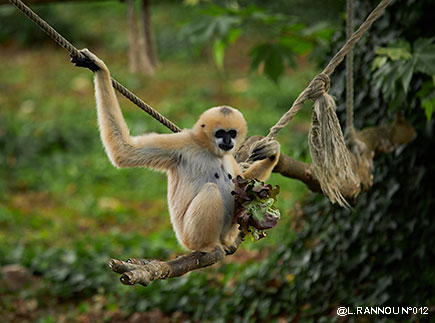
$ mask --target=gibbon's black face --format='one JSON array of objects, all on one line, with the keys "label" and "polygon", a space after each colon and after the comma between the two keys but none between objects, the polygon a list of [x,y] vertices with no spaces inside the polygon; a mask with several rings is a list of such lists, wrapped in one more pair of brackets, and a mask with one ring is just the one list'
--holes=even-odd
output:
[{"label": "gibbon's black face", "polygon": [[223,129],[219,129],[214,134],[216,143],[219,148],[225,151],[228,151],[232,149],[235,145],[235,139],[237,136],[237,131],[233,129],[227,130]]}]

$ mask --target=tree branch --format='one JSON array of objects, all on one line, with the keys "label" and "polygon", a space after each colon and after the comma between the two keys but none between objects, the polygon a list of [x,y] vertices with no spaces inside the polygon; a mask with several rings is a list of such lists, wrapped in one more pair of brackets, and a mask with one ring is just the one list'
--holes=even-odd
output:
[{"label": "tree branch", "polygon": [[128,285],[141,284],[146,286],[152,281],[182,276],[188,272],[198,269],[210,266],[221,260],[227,255],[233,254],[243,240],[243,233],[240,233],[235,244],[231,250],[225,251],[220,247],[216,247],[212,252],[205,252],[195,251],[190,253],[169,261],[165,261],[146,259],[140,259],[132,258],[124,261],[113,259],[109,261],[109,268],[115,272],[121,274],[120,280],[123,284]]}]

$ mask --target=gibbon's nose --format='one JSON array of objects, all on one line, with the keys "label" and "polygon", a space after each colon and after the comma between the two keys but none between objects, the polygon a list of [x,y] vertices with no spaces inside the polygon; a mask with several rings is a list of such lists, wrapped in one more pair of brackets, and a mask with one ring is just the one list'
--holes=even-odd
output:
[{"label": "gibbon's nose", "polygon": [[233,146],[231,145],[232,141],[231,136],[227,133],[223,136],[223,141],[225,145],[229,145]]}]

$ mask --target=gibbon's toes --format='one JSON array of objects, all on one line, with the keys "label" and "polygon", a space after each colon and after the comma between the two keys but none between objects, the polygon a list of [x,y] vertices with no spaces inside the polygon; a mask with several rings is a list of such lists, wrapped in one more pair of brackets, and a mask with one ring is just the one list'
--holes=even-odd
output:
[{"label": "gibbon's toes", "polygon": [[90,51],[86,49],[82,49],[84,50],[80,50],[81,54],[85,57],[81,57],[70,54],[71,60],[72,63],[77,67],[83,67],[88,68],[92,71],[95,72],[99,70],[100,70],[100,68],[95,62]]},{"label": "gibbon's toes", "polygon": [[233,254],[237,251],[237,247],[234,245],[230,245],[232,246],[224,246],[224,250],[226,255],[229,255]]}]

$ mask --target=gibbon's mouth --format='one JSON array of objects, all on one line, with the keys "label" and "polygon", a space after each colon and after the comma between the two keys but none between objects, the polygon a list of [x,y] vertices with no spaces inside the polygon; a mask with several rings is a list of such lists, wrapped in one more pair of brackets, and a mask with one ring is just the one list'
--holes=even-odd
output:
[{"label": "gibbon's mouth", "polygon": [[228,151],[232,149],[233,147],[233,145],[221,144],[219,144],[219,148],[220,148],[225,151]]}]

